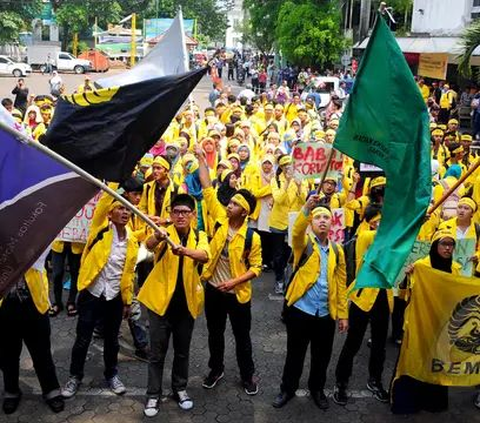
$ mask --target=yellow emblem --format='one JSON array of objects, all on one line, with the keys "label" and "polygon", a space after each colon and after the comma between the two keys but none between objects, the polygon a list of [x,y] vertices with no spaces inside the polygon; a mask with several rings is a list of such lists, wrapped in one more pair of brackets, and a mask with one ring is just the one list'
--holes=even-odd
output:
[{"label": "yellow emblem", "polygon": [[86,92],[62,96],[62,98],[72,104],[85,107],[91,105],[98,104],[110,101],[114,97],[117,92],[119,88],[117,87],[110,88],[102,89],[97,90],[87,91]]}]

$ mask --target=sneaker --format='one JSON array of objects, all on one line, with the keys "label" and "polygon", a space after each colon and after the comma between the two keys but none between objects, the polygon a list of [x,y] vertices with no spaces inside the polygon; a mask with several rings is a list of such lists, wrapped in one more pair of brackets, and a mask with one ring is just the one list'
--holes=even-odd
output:
[{"label": "sneaker", "polygon": [[117,375],[115,375],[115,376],[108,380],[107,381],[108,386],[112,392],[116,394],[117,395],[122,395],[126,392],[126,388]]},{"label": "sneaker", "polygon": [[65,404],[63,396],[59,395],[55,396],[55,397],[45,400],[46,403],[53,412],[56,413],[62,412],[64,410],[64,406]]},{"label": "sneaker", "polygon": [[275,294],[279,295],[283,295],[284,293],[284,283],[282,282],[275,282],[275,285],[274,290]]},{"label": "sneaker", "polygon": [[383,387],[381,382],[373,379],[370,379],[367,384],[367,389],[373,393],[376,400],[386,403],[389,402],[389,396],[387,392]]},{"label": "sneaker", "polygon": [[224,373],[223,370],[220,374],[212,372],[211,370],[209,374],[204,380],[202,386],[207,389],[211,389],[215,387],[220,380],[224,377]]},{"label": "sneaker", "polygon": [[64,388],[61,393],[62,397],[66,399],[73,397],[78,391],[79,388],[81,384],[81,381],[77,378],[73,376],[70,376]]},{"label": "sneaker", "polygon": [[178,406],[183,410],[189,410],[193,408],[193,402],[191,398],[189,396],[186,390],[181,390],[183,391],[179,391],[175,394],[178,404]]},{"label": "sneaker", "polygon": [[480,408],[480,391],[477,395],[475,400],[474,401],[475,408],[476,406],[479,410]]},{"label": "sneaker", "polygon": [[258,385],[252,380],[248,380],[250,381],[243,381],[242,383],[245,393],[252,396],[257,394],[258,392]]},{"label": "sneaker", "polygon": [[323,391],[320,391],[316,392],[311,392],[311,395],[314,402],[319,409],[324,410],[328,409],[329,407],[329,403],[327,398],[324,392]]},{"label": "sneaker", "polygon": [[144,409],[144,415],[147,417],[154,417],[158,414],[159,410],[159,398],[157,397],[150,397],[152,398],[148,398]]},{"label": "sneaker", "polygon": [[348,400],[348,395],[346,387],[346,385],[338,384],[336,384],[334,388],[333,399],[333,400],[337,405],[344,406],[347,404]]},{"label": "sneaker", "polygon": [[5,414],[10,415],[8,414],[13,414],[17,409],[21,400],[21,392],[19,395],[13,396],[6,396],[3,401],[2,408]]}]

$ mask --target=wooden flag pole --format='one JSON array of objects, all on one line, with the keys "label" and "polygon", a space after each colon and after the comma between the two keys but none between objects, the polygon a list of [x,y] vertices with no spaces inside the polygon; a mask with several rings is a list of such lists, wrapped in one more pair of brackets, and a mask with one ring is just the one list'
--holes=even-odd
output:
[{"label": "wooden flag pole", "polygon": [[326,166],[325,170],[323,174],[319,185],[317,189],[317,195],[321,193],[321,191],[323,184],[325,180],[332,161],[335,153],[335,150],[332,145],[331,151],[330,151]]},{"label": "wooden flag pole", "polygon": [[480,166],[480,159],[477,159],[476,163],[459,179],[457,181],[453,186],[444,193],[440,200],[431,206],[426,214],[430,215],[447,200],[448,197],[452,195],[457,188]]},{"label": "wooden flag pole", "polygon": [[[73,171],[83,178],[85,180],[95,185],[100,189],[106,192],[145,222],[156,231],[158,231],[164,234],[167,232],[155,224],[147,215],[142,212],[123,197],[99,180],[67,159],[40,143],[32,140],[27,136],[4,123],[0,120],[0,127],[11,134],[22,142],[49,156],[56,161],[59,162]],[[173,248],[178,247],[168,236],[165,241]]]}]

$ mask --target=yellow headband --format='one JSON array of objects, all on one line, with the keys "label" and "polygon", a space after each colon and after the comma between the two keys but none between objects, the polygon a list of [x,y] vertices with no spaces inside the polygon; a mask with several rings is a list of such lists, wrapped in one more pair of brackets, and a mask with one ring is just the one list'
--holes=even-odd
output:
[{"label": "yellow headband", "polygon": [[473,139],[471,135],[465,134],[461,136],[461,141],[472,142]]},{"label": "yellow headband", "polygon": [[369,223],[373,223],[377,222],[381,220],[381,215],[379,212],[378,214],[371,218],[368,222]]},{"label": "yellow headband", "polygon": [[240,206],[246,210],[249,215],[251,212],[250,206],[246,199],[240,194],[236,194],[232,197],[231,201],[232,201]]},{"label": "yellow headband", "polygon": [[448,125],[454,124],[457,125],[459,124],[458,120],[454,119],[450,119],[448,122]]},{"label": "yellow headband", "polygon": [[442,136],[444,135],[444,131],[440,129],[436,128],[438,129],[434,129],[431,134],[433,135],[431,136]]},{"label": "yellow headband", "polygon": [[464,151],[463,146],[459,146],[459,147],[454,150],[453,150],[451,154],[455,154],[462,153]]},{"label": "yellow headband", "polygon": [[112,212],[115,208],[120,207],[126,207],[123,204],[118,201],[115,201],[111,203],[108,209],[108,212]]},{"label": "yellow headband", "polygon": [[292,159],[291,156],[283,156],[279,161],[279,165],[281,166],[290,165],[292,163]]},{"label": "yellow headband", "polygon": [[379,186],[386,185],[386,178],[382,176],[380,176],[373,179],[370,185],[370,188],[373,188]]},{"label": "yellow headband", "polygon": [[438,241],[444,238],[450,238],[454,240],[455,242],[455,237],[453,233],[450,229],[444,228],[446,229],[441,229],[436,231],[432,239],[432,242]]},{"label": "yellow headband", "polygon": [[162,156],[158,156],[154,158],[153,165],[159,165],[163,167],[167,170],[169,171],[171,167],[170,163],[164,158]]},{"label": "yellow headband", "polygon": [[314,218],[322,214],[328,215],[331,219],[332,215],[332,214],[330,210],[325,207],[320,206],[313,209],[312,213],[312,217]]},{"label": "yellow headband", "polygon": [[477,208],[477,203],[472,199],[468,197],[464,197],[459,200],[458,205],[462,204],[465,205],[469,206],[473,211],[474,212],[476,212]]}]

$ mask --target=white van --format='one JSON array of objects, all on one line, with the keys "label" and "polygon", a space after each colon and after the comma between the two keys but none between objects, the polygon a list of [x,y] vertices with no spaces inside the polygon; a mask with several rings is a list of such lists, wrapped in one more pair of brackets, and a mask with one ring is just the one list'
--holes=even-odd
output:
[{"label": "white van", "polygon": [[320,100],[319,108],[323,108],[327,106],[330,100],[331,94],[336,92],[339,88],[340,82],[339,78],[335,77],[327,77],[321,76],[313,78],[307,86],[302,93],[301,97],[302,101],[306,100],[308,95],[315,92],[318,92]]}]

